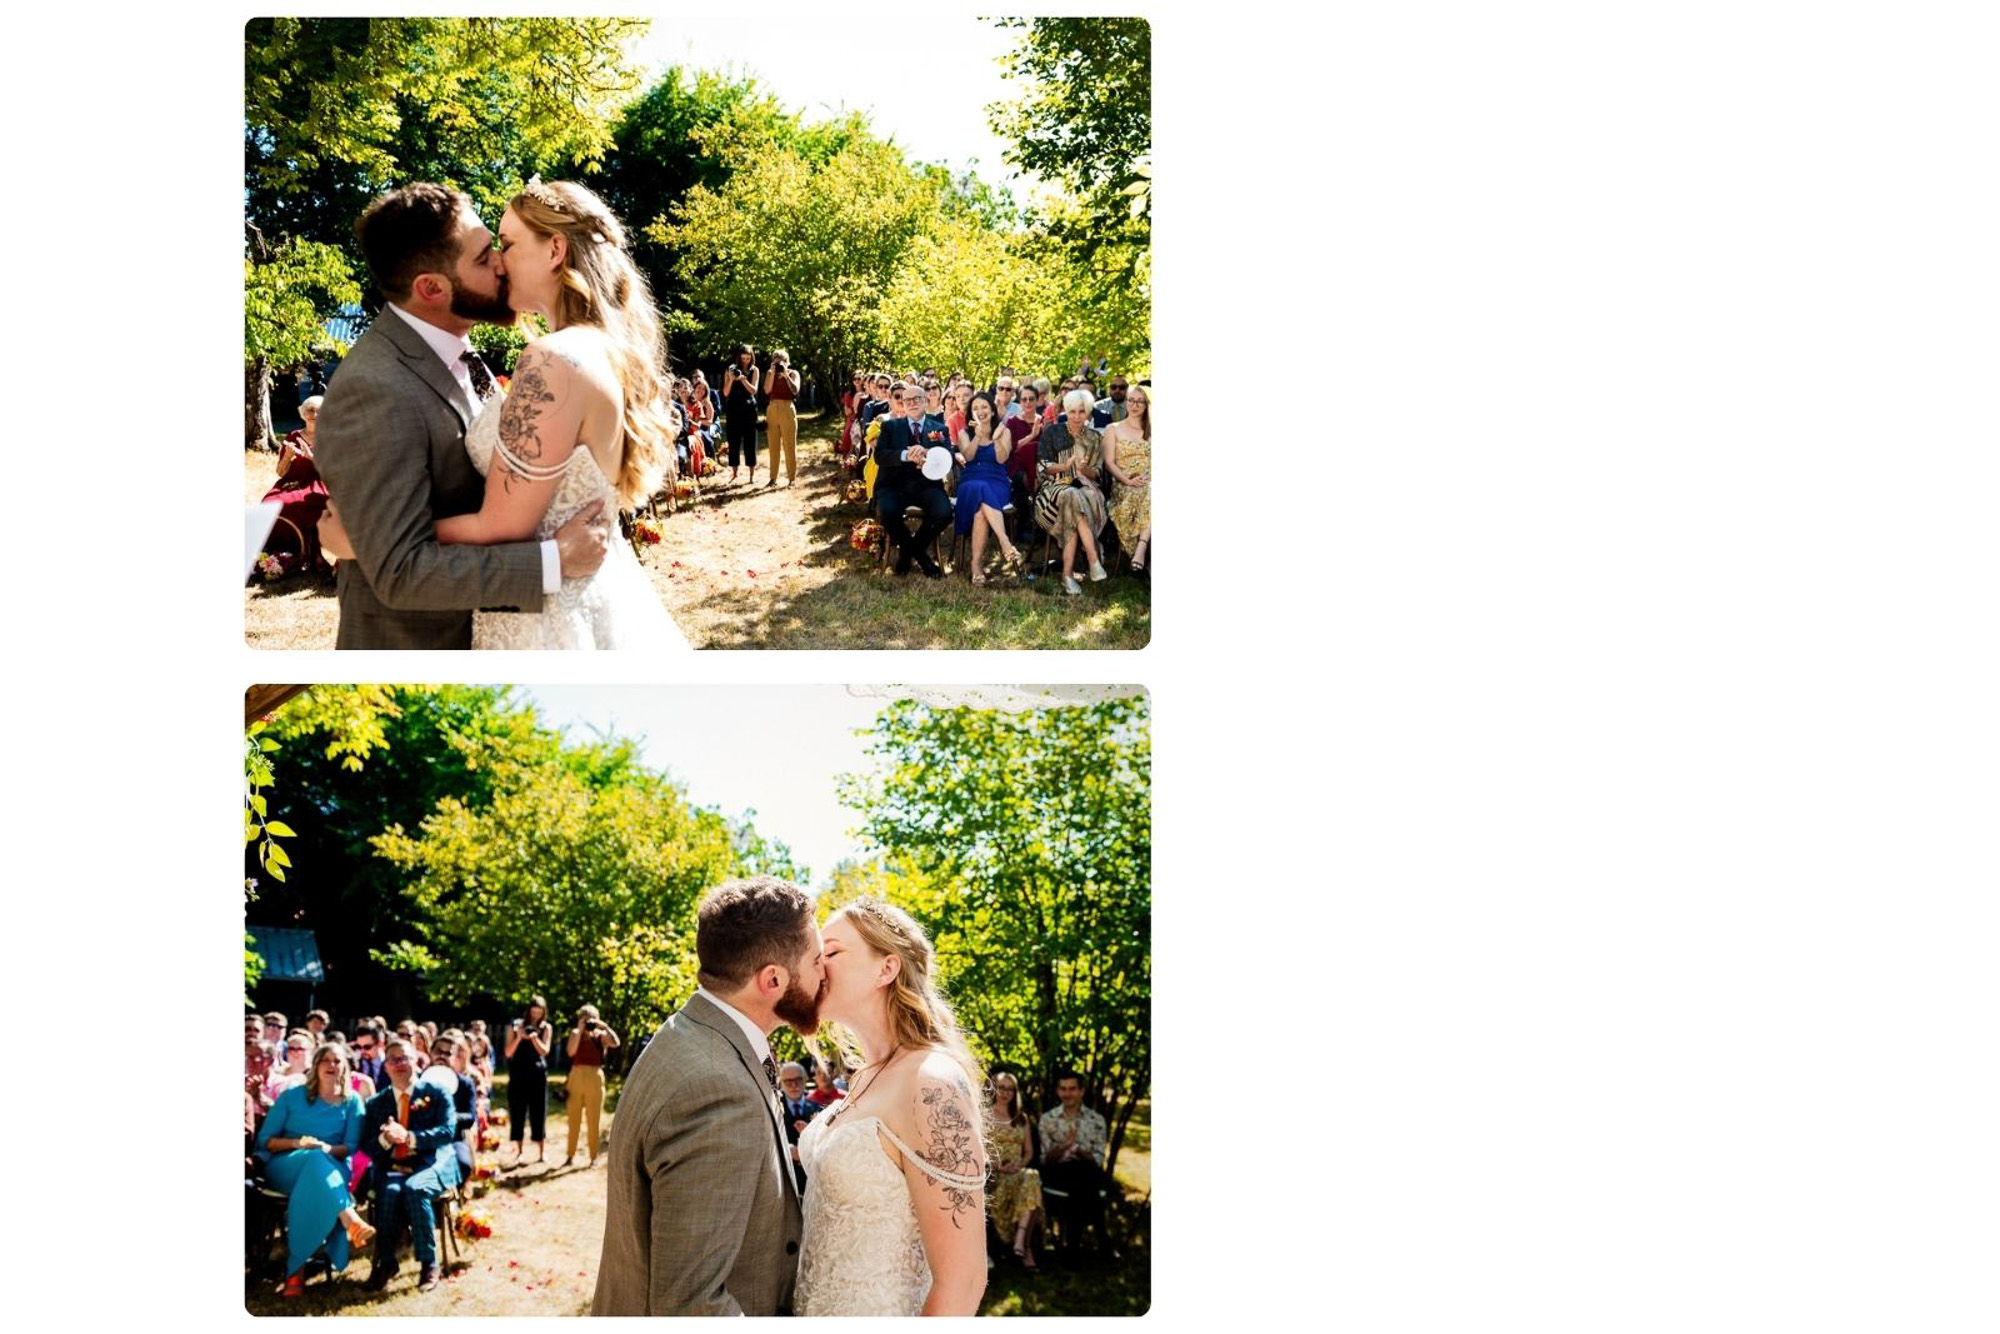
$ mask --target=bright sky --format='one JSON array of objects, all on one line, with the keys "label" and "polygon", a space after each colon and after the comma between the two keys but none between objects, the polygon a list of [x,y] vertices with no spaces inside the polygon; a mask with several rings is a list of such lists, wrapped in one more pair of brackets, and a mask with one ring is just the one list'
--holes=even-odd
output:
[{"label": "bright sky", "polygon": [[516,694],[535,703],[541,721],[581,740],[600,733],[637,741],[643,763],[680,781],[695,805],[716,807],[733,818],[752,808],[760,834],[789,844],[795,860],[809,867],[814,888],[823,887],[836,862],[863,850],[850,833],[858,814],[837,802],[835,776],[873,770],[860,735],[893,697],[912,692],[934,703],[1016,708],[1137,693],[1137,686],[994,686],[946,687],[842,686],[540,686],[516,686]]},{"label": "bright sky", "polygon": [[976,173],[989,183],[1011,185],[1019,199],[1030,193],[1001,159],[1003,144],[987,130],[985,106],[1014,97],[1016,87],[1001,78],[997,58],[1010,49],[1019,35],[973,17],[932,11],[902,16],[834,7],[763,17],[772,11],[753,6],[738,10],[659,16],[636,51],[651,77],[670,64],[751,74],[788,109],[822,121],[850,109],[868,112],[875,133],[898,144],[915,159],[961,171],[976,158]]},{"label": "bright sky", "polygon": [[810,868],[815,886],[823,885],[837,860],[861,850],[848,834],[856,815],[836,800],[835,775],[869,769],[857,730],[869,726],[887,700],[852,696],[840,686],[589,686],[519,686],[516,693],[535,701],[543,721],[581,739],[599,730],[640,743],[643,762],[683,783],[695,805],[716,806],[732,818],[754,808],[757,830],[790,845],[795,859]]}]

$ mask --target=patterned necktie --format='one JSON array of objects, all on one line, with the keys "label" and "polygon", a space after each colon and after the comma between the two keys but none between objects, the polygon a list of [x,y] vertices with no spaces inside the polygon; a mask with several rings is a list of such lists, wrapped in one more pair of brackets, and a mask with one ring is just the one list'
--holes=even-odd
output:
[{"label": "patterned necktie", "polygon": [[474,390],[478,399],[483,402],[491,398],[496,391],[495,383],[484,361],[477,353],[469,351],[462,354],[460,359],[467,367]]},{"label": "patterned necktie", "polygon": [[771,1056],[767,1055],[763,1059],[763,1067],[774,1096],[778,1095],[777,1073],[775,1065]]}]

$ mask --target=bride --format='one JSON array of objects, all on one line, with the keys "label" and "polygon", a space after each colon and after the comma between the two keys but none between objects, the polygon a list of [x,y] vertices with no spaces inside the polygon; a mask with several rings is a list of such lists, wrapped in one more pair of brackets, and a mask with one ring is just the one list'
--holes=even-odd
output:
[{"label": "bride", "polygon": [[[509,393],[492,399],[466,433],[465,448],[487,483],[479,511],[437,521],[438,542],[483,545],[549,537],[569,518],[599,499],[607,512],[644,503],[671,464],[672,410],[666,398],[659,319],[644,278],[625,251],[623,228],[597,195],[579,184],[533,180],[513,198],[500,222],[496,264],[510,308],[541,315],[552,332],[527,344],[517,361]],[[567,579],[539,612],[477,612],[472,646],[479,649],[670,649],[687,647],[629,547],[615,540],[600,569],[587,579]]]},{"label": "bride", "polygon": [[841,1027],[863,1058],[846,1097],[807,1123],[797,1146],[807,1177],[795,1310],[800,1315],[975,1315],[985,1286],[984,1121],[973,1091],[983,1085],[980,1072],[931,976],[932,948],[914,919],[894,907],[866,897],[846,905],[822,927],[826,989],[821,1015]]}]

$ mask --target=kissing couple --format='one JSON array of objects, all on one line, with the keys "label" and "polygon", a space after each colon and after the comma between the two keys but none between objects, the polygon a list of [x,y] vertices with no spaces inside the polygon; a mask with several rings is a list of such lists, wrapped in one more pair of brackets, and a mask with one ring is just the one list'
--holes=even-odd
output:
[{"label": "kissing couple", "polygon": [[[629,548],[611,540],[618,510],[645,503],[674,464],[660,319],[643,275],[626,252],[624,229],[596,194],[579,184],[535,179],[509,202],[495,239],[463,192],[419,182],[376,198],[356,224],[358,241],[384,305],[331,379],[320,413],[316,463],[332,499],[320,532],[323,547],[338,558],[339,648],[684,649],[688,647]],[[511,326],[525,313],[540,314],[551,332],[526,344],[504,393],[467,338],[476,323]]]},{"label": "kissing couple", "polygon": [[[701,988],[656,1033],[627,1076],[612,1135],[604,1244],[592,1310],[593,1315],[975,1315],[986,1281],[983,1114],[974,1094],[983,1077],[932,977],[933,950],[918,924],[899,908],[871,899],[851,901],[815,930],[812,900],[797,886],[765,875],[715,887],[699,907],[696,940]],[[841,1027],[863,1056],[846,1096],[806,1123],[796,1146],[807,1178],[802,1200],[788,1153],[768,1035],[783,1023],[810,1038],[823,1018]]]}]

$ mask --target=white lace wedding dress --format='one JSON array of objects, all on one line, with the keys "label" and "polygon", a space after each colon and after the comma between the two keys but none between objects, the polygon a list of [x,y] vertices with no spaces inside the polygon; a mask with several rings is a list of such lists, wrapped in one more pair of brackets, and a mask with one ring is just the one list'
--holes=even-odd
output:
[{"label": "white lace wedding dress", "polygon": [[983,1190],[984,1179],[963,1177],[931,1166],[873,1115],[845,1117],[840,1103],[810,1121],[800,1135],[797,1148],[808,1179],[803,1205],[803,1232],[793,1310],[799,1315],[876,1315],[917,1316],[932,1285],[914,1206],[902,1171],[887,1155],[881,1139],[886,1138],[910,1161],[942,1183],[977,1192]]},{"label": "white lace wedding dress", "polygon": [[[540,612],[476,612],[474,620],[474,649],[598,649],[684,651],[690,646],[662,605],[628,543],[614,533],[606,558],[595,574],[585,579],[563,579],[557,593],[544,599]],[[560,526],[594,500],[603,499],[605,516],[615,525],[619,506],[613,486],[588,448],[577,447],[564,464],[555,494],[534,535],[537,540],[549,540]],[[494,395],[466,433],[465,448],[482,478],[488,473],[497,443],[503,396]]]}]

